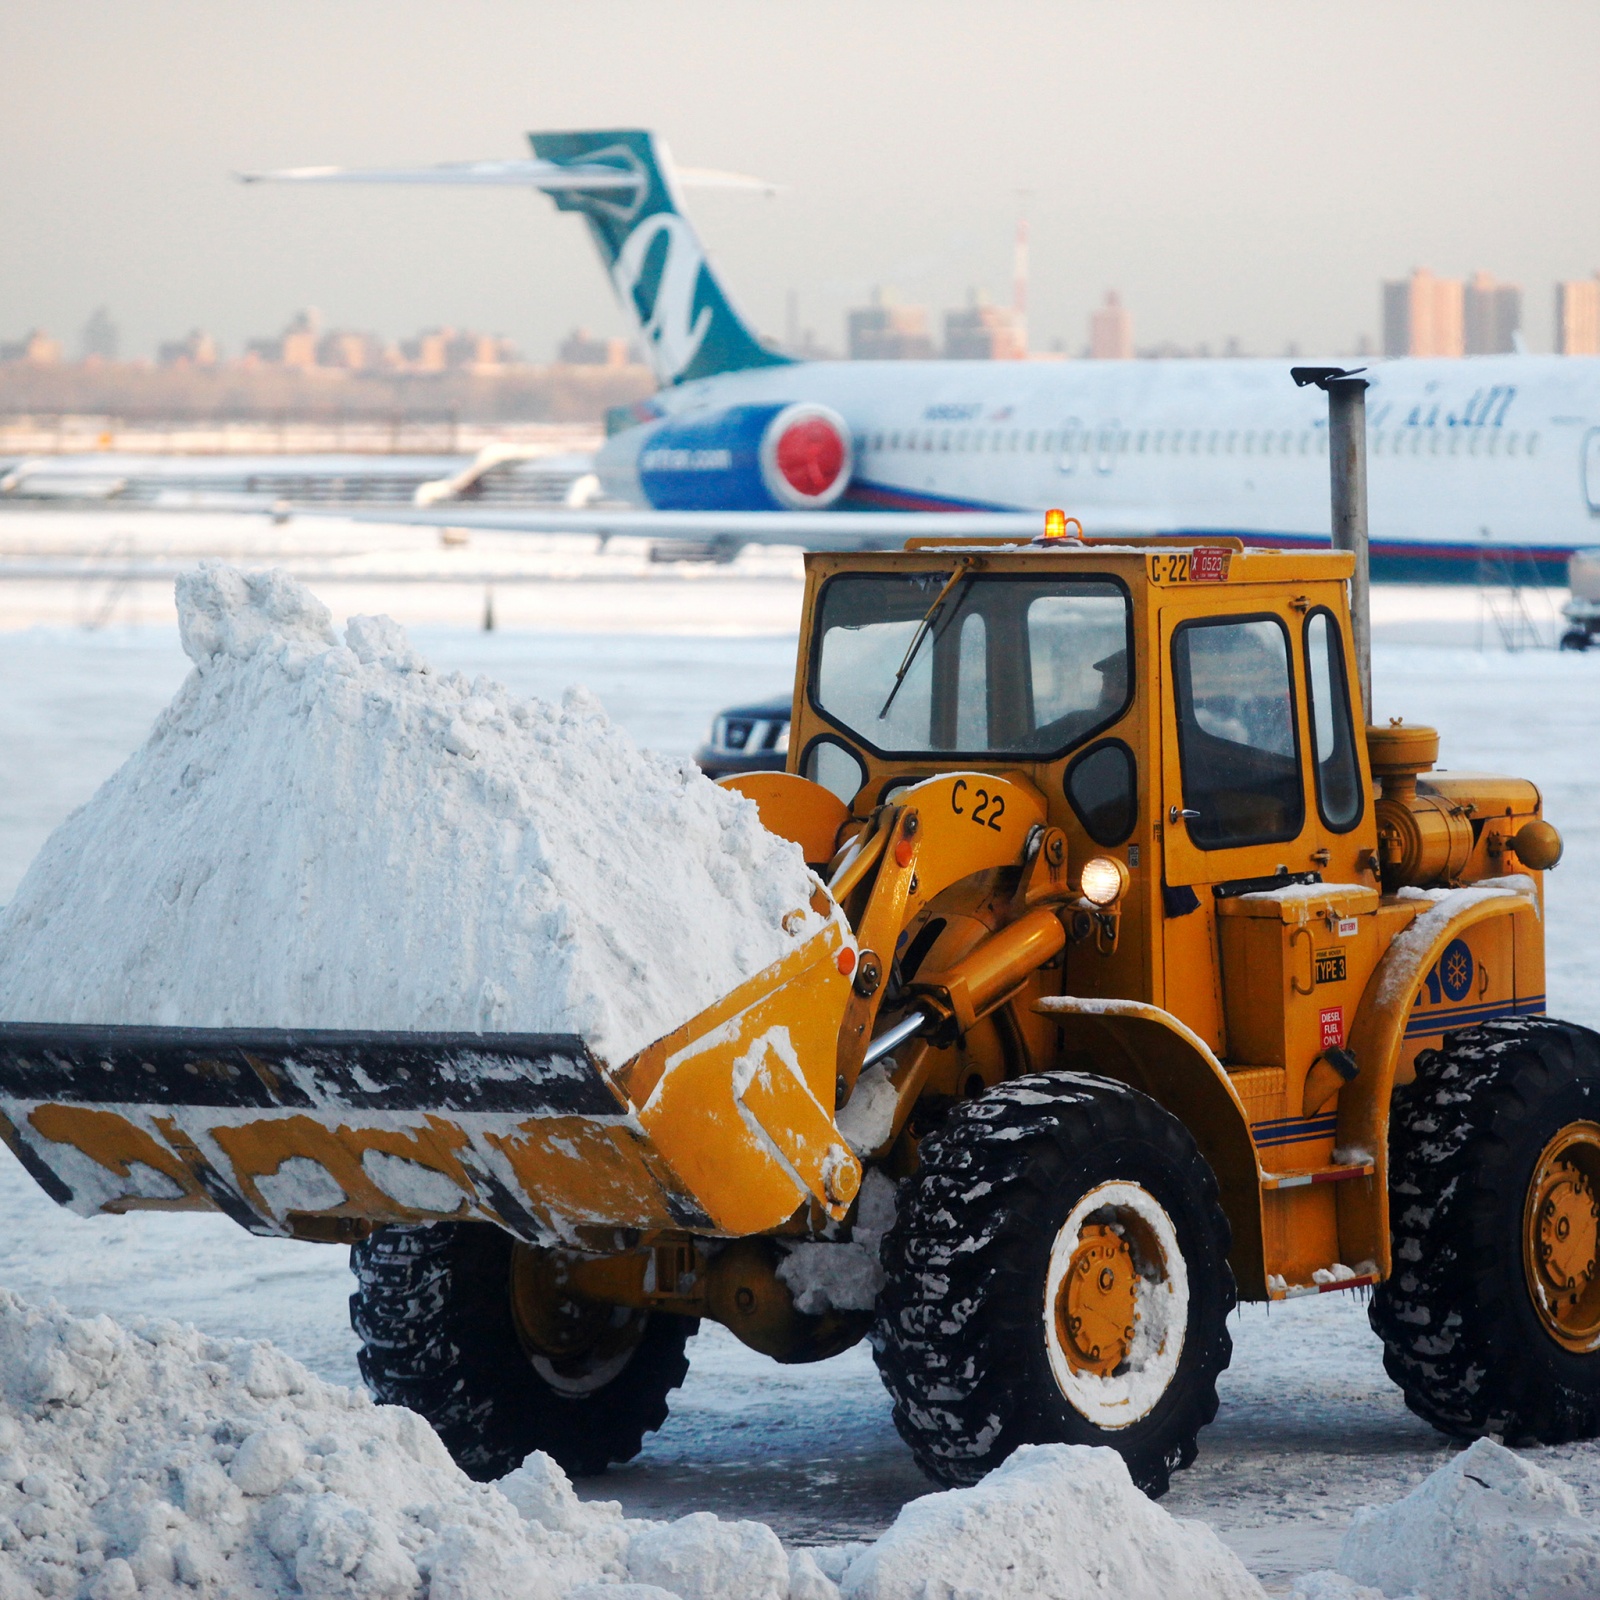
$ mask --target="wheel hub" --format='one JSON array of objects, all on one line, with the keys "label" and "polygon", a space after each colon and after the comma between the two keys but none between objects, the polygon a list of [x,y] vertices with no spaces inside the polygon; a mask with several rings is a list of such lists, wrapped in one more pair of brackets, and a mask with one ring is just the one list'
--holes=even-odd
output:
[{"label": "wheel hub", "polygon": [[1545,1330],[1567,1349],[1585,1353],[1600,1343],[1600,1125],[1583,1121],[1565,1126],[1546,1146],[1534,1168],[1528,1191],[1524,1221],[1524,1265],[1534,1305]]},{"label": "wheel hub", "polygon": [[510,1277],[511,1316],[521,1345],[537,1370],[557,1388],[579,1394],[598,1386],[627,1363],[643,1332],[646,1315],[572,1295],[558,1260],[549,1253],[518,1243],[513,1249]]},{"label": "wheel hub", "polygon": [[1108,1378],[1125,1362],[1135,1334],[1137,1270],[1127,1242],[1109,1225],[1086,1226],[1057,1294],[1056,1315],[1062,1347],[1073,1369]]},{"label": "wheel hub", "polygon": [[1080,1415],[1100,1429],[1116,1430],[1137,1422],[1157,1406],[1178,1373],[1190,1312],[1188,1274],[1172,1217],[1155,1195],[1135,1181],[1112,1179],[1084,1192],[1068,1211],[1049,1248],[1041,1307],[1046,1358],[1060,1394]]}]

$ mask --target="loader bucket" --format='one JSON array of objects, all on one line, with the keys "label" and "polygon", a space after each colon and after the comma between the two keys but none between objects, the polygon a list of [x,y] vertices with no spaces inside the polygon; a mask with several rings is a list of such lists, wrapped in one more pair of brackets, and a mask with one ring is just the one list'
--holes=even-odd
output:
[{"label": "loader bucket", "polygon": [[809,1202],[842,1217],[861,1175],[832,1121],[837,1030],[851,989],[837,962],[849,931],[838,914],[785,957],[614,1070],[572,1035],[225,1029],[0,1023],[0,1136],[50,1197],[80,1213],[217,1209],[253,1232],[335,1241],[352,1239],[382,1223],[477,1218],[535,1243],[616,1248],[616,1230],[756,1231],[777,1226]]}]

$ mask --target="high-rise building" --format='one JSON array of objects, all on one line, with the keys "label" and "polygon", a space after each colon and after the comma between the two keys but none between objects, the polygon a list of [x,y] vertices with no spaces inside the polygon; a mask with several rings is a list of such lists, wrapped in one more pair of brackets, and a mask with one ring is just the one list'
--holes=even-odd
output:
[{"label": "high-rise building", "polygon": [[578,327],[558,346],[557,357],[559,363],[569,365],[620,367],[628,362],[628,350],[626,338],[593,335],[585,327]]},{"label": "high-rise building", "polygon": [[423,330],[411,339],[401,340],[400,347],[402,359],[413,371],[442,372],[447,368],[449,346],[455,335],[455,329],[448,327]]},{"label": "high-rise building", "polygon": [[400,341],[400,360],[413,371],[438,373],[450,370],[468,370],[490,372],[517,361],[517,352],[508,339],[492,335],[445,326],[424,330],[412,339]]},{"label": "high-rise building", "polygon": [[282,336],[279,359],[283,365],[309,371],[317,365],[317,347],[320,331],[320,316],[315,308],[308,308],[299,312]]},{"label": "high-rise building", "polygon": [[1555,323],[1557,353],[1569,355],[1600,355],[1600,272],[1589,278],[1558,283],[1556,287]]},{"label": "high-rise building", "polygon": [[1511,353],[1516,349],[1516,336],[1521,328],[1522,294],[1519,285],[1499,283],[1487,272],[1477,270],[1465,286],[1463,324],[1465,354],[1472,355]]},{"label": "high-rise building", "polygon": [[218,364],[219,352],[214,338],[203,330],[195,329],[181,340],[165,341],[158,345],[157,362],[161,367],[214,367]]},{"label": "high-rise building", "polygon": [[874,289],[870,306],[853,309],[847,313],[847,338],[850,359],[928,359],[935,355],[934,343],[928,333],[926,312],[923,307],[898,304],[885,291]]},{"label": "high-rise building", "polygon": [[1026,359],[1028,355],[1027,314],[1030,268],[1028,223],[1025,215],[1019,217],[1014,247],[1013,312],[1013,331],[1017,347],[1016,359]]},{"label": "high-rise building", "polygon": [[1437,278],[1427,269],[1418,268],[1405,280],[1384,282],[1383,291],[1384,354],[1388,357],[1460,357],[1464,351],[1464,285],[1458,280]]},{"label": "high-rise building", "polygon": [[249,340],[246,345],[244,360],[247,365],[280,365],[305,370],[314,369],[318,363],[317,348],[320,335],[320,315],[314,307],[299,311],[280,337]]},{"label": "high-rise building", "polygon": [[35,328],[29,332],[22,341],[0,345],[0,362],[19,362],[37,366],[54,366],[61,362],[63,355],[62,343],[41,329]]},{"label": "high-rise building", "polygon": [[333,330],[321,336],[317,346],[317,364],[322,367],[356,372],[376,369],[385,364],[386,351],[382,342],[375,334],[345,330]]},{"label": "high-rise building", "polygon": [[945,319],[945,355],[947,359],[966,360],[1022,360],[1027,356],[1023,317],[1016,307],[1004,307],[991,304],[981,295],[975,293],[967,307],[947,313]]},{"label": "high-rise building", "polygon": [[1090,315],[1090,356],[1095,359],[1131,359],[1134,354],[1131,316],[1116,291],[1108,291],[1103,305]]},{"label": "high-rise building", "polygon": [[84,359],[97,359],[103,361],[115,361],[119,353],[120,338],[118,330],[105,307],[101,306],[94,311],[86,322],[81,335],[81,352]]}]

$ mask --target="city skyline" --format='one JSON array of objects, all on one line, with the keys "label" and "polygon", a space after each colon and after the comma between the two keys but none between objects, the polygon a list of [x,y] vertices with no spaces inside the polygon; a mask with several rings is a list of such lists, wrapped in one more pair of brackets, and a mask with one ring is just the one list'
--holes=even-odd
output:
[{"label": "city skyline", "polygon": [[1028,0],[982,9],[950,0],[885,0],[870,9],[816,0],[798,49],[788,8],[699,0],[674,8],[600,0],[585,8],[489,0],[467,13],[418,0],[355,0],[332,11],[301,0],[226,12],[189,0],[97,8],[91,22],[37,0],[8,8],[9,88],[0,112],[9,172],[1,202],[0,333],[11,339],[40,324],[71,338],[96,306],[110,306],[129,350],[147,350],[196,323],[234,347],[296,304],[321,304],[331,325],[405,328],[436,322],[494,328],[527,351],[549,350],[576,324],[609,338],[626,332],[582,229],[539,196],[489,192],[243,189],[231,170],[315,161],[361,164],[520,154],[531,126],[654,126],[684,162],[751,171],[782,186],[774,198],[696,190],[690,210],[727,279],[764,333],[782,339],[791,317],[829,343],[875,283],[894,283],[915,303],[955,308],[975,285],[1007,302],[1019,211],[1031,227],[1030,344],[1074,351],[1109,286],[1135,311],[1140,346],[1340,350],[1382,335],[1370,285],[1427,262],[1443,277],[1464,278],[1484,263],[1531,290],[1525,314],[1530,349],[1551,348],[1552,306],[1530,287],[1586,277],[1600,261],[1600,226],[1576,198],[1593,191],[1600,119],[1586,80],[1600,15],[1578,5],[1349,5],[1338,12],[1221,0],[1202,9],[1158,0],[1135,9]]},{"label": "city skyline", "polygon": [[[327,325],[316,307],[303,307],[275,334],[248,333],[235,350],[197,324],[180,337],[160,337],[153,351],[125,349],[117,322],[105,305],[95,307],[75,338],[35,324],[20,338],[8,339],[0,327],[0,362],[28,361],[37,366],[98,361],[180,366],[280,364],[288,367],[424,373],[452,368],[489,369],[557,364],[629,366],[642,361],[635,341],[578,324],[567,328],[548,355],[524,351],[503,334],[435,322],[407,334],[381,333],[368,324]],[[1028,279],[1020,269],[1009,305],[971,289],[965,302],[930,321],[929,307],[906,300],[893,289],[875,285],[866,304],[845,309],[840,345],[799,324],[797,292],[788,291],[785,339],[769,342],[803,359],[1107,359],[1227,356],[1299,357],[1303,352],[1296,340],[1277,352],[1249,350],[1234,336],[1215,349],[1207,342],[1153,344],[1136,340],[1133,310],[1114,287],[1089,312],[1078,342],[1058,336],[1045,348],[1030,342],[1026,306]],[[1357,357],[1451,357],[1508,353],[1530,346],[1525,334],[1523,288],[1479,268],[1465,280],[1445,278],[1423,267],[1377,285],[1379,338],[1362,333],[1348,350],[1326,352]],[[1552,285],[1554,345],[1557,353],[1600,355],[1600,276],[1600,272]]]}]

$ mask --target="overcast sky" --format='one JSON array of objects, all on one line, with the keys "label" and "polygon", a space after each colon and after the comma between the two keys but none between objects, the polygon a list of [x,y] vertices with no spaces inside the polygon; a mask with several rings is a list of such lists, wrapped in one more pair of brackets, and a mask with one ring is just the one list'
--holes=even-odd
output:
[{"label": "overcast sky", "polygon": [[1342,350],[1379,331],[1378,281],[1420,264],[1456,276],[1480,267],[1523,285],[1529,344],[1549,348],[1553,281],[1600,268],[1600,5],[1519,0],[1123,3],[1070,0],[381,0],[5,1],[0,18],[0,337],[40,324],[70,340],[104,302],[133,354],[201,325],[233,348],[314,304],[328,323],[397,335],[442,322],[508,334],[537,359],[574,325],[624,331],[580,220],[520,191],[244,189],[229,171],[278,165],[407,163],[522,154],[530,127],[653,126],[684,164],[742,169],[783,185],[777,197],[693,192],[691,212],[735,294],[766,333],[783,335],[787,290],[798,292],[801,323],[837,347],[845,309],[882,283],[938,312],[979,287],[1009,299],[1013,229],[1024,202],[1033,226],[1032,339],[1082,345],[1088,313],[1109,286],[1124,294],[1140,344],[1241,341],[1252,352]]}]

